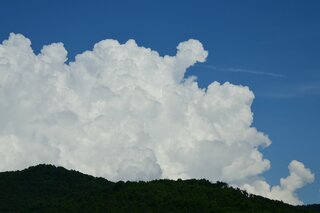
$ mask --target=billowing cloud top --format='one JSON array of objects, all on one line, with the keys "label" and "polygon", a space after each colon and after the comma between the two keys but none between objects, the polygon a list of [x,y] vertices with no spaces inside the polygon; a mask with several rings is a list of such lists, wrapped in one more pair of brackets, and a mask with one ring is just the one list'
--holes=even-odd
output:
[{"label": "billowing cloud top", "polygon": [[[212,181],[221,180],[239,186],[244,186],[254,192],[256,181],[263,181],[260,175],[270,167],[270,162],[264,158],[258,147],[266,147],[271,143],[267,136],[252,127],[252,119],[251,104],[255,95],[246,87],[233,85],[229,83],[220,84],[215,81],[205,89],[199,88],[194,77],[185,78],[186,69],[198,62],[204,62],[208,54],[199,41],[191,39],[178,45],[176,56],[160,56],[157,52],[138,46],[133,39],[121,45],[115,40],[104,40],[96,44],[92,51],[87,51],[76,56],[75,61],[66,65],[67,53],[62,43],[55,43],[44,47],[38,55],[33,54],[30,40],[19,34],[11,34],[0,46],[0,171],[19,169],[39,163],[52,163],[113,180],[147,180],[163,178],[205,178]],[[294,195],[294,191],[310,181],[309,172],[305,173],[305,168],[295,161],[289,177],[281,181],[280,189]],[[276,198],[293,203],[284,196]],[[302,178],[295,182],[295,174]]]}]

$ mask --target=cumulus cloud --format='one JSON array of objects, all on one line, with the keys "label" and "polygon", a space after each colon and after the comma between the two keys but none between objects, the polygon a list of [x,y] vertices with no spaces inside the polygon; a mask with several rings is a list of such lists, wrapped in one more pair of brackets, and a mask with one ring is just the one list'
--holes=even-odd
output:
[{"label": "cumulus cloud", "polygon": [[297,189],[301,188],[308,183],[312,183],[315,178],[314,174],[299,161],[294,160],[288,165],[289,171],[289,176],[285,178],[280,178],[280,185],[274,186],[270,188],[269,184],[263,180],[259,180],[252,183],[254,184],[246,184],[242,187],[248,191],[248,192],[260,195],[265,196],[271,199],[282,200],[285,202],[296,205],[299,204],[304,204],[297,196],[295,192]]},{"label": "cumulus cloud", "polygon": [[[19,34],[10,34],[9,39],[4,41],[0,47],[0,170],[14,170],[40,163],[51,163],[78,170],[89,174],[106,177],[110,180],[148,180],[162,178],[204,178],[214,181],[221,180],[239,186],[250,183],[270,167],[270,163],[258,149],[269,146],[271,142],[267,136],[252,127],[253,116],[250,108],[255,95],[247,87],[234,85],[228,82],[223,84],[214,82],[205,89],[199,88],[195,77],[185,78],[186,69],[198,62],[204,62],[208,54],[199,41],[191,39],[178,44],[176,56],[161,56],[155,51],[148,48],[140,47],[132,39],[121,45],[117,40],[103,40],[94,45],[93,50],[86,51],[76,56],[75,61],[66,64],[67,52],[62,43],[55,43],[43,47],[40,54],[35,54],[32,49],[30,40]],[[306,179],[304,168],[294,163],[291,176],[282,181],[278,194],[289,191],[294,197],[294,190],[312,179]]]}]

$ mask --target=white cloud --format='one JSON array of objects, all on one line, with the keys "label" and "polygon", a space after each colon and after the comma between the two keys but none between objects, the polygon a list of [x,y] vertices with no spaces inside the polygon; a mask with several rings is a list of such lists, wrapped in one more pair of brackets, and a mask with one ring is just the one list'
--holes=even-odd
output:
[{"label": "white cloud", "polygon": [[[78,55],[73,63],[65,64],[67,53],[61,42],[44,46],[40,54],[36,56],[30,46],[31,41],[19,34],[10,34],[9,38],[0,47],[0,171],[20,169],[39,163],[52,163],[113,180],[147,180],[161,178],[206,178],[212,181],[221,180],[237,185],[250,184],[250,180],[259,178],[261,174],[270,167],[270,162],[264,158],[258,147],[268,147],[271,142],[268,137],[251,126],[253,117],[250,107],[255,95],[246,87],[213,82],[206,90],[199,88],[194,77],[184,79],[186,69],[198,62],[204,62],[208,54],[199,41],[191,39],[178,45],[176,56],[160,56],[157,52],[138,46],[133,39],[121,45],[116,40],[104,40],[96,44],[92,50]],[[294,194],[294,190],[300,186],[294,177],[283,180],[280,188]],[[292,174],[304,174],[294,165]]]},{"label": "white cloud", "polygon": [[314,174],[299,161],[294,160],[288,165],[289,171],[289,176],[285,178],[280,178],[280,185],[274,186],[270,188],[269,184],[263,180],[258,180],[250,184],[246,184],[242,187],[251,193],[260,195],[265,196],[271,199],[281,200],[288,203],[295,205],[300,205],[304,203],[297,197],[296,190],[301,188],[305,185],[313,182],[315,178]]},{"label": "white cloud", "polygon": [[236,68],[226,68],[218,67],[211,65],[201,65],[201,67],[203,67],[211,69],[217,71],[225,72],[242,73],[258,75],[263,75],[273,77],[281,78],[285,78],[287,76],[277,73],[269,72],[265,72],[253,70],[244,69]]},{"label": "white cloud", "polygon": [[285,201],[286,201],[293,204],[302,204],[302,201],[299,200],[297,196],[294,192],[308,183],[312,183],[314,180],[314,174],[300,162],[293,160],[289,165],[289,169],[290,175],[286,178],[281,178],[280,182],[280,186],[276,186],[272,187],[271,192],[272,196],[276,199],[279,199],[286,198]]}]

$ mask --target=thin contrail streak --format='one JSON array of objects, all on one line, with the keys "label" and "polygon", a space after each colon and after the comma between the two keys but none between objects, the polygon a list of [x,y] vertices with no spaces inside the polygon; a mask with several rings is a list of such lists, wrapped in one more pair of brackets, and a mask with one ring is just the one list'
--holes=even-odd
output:
[{"label": "thin contrail streak", "polygon": [[245,73],[259,75],[264,75],[274,77],[280,78],[284,78],[286,76],[278,73],[266,72],[251,70],[235,68],[224,68],[218,67],[211,65],[197,65],[203,67],[204,67],[218,71],[223,72],[228,72],[241,73]]}]

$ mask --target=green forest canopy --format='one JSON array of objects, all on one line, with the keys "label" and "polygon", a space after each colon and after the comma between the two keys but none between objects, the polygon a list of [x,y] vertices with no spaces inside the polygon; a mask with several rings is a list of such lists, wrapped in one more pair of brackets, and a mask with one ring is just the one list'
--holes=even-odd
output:
[{"label": "green forest canopy", "polygon": [[56,167],[51,165],[37,165],[21,171],[9,172],[0,172],[0,212],[116,212],[215,212],[222,213],[253,212],[266,213],[270,212],[293,213],[305,213],[320,212],[320,205],[300,206],[292,206],[279,201],[275,201],[259,196],[249,194],[245,191],[233,188],[222,182],[212,183],[204,179],[200,180],[156,180],[148,182],[125,182],[121,181],[114,183],[102,178],[98,178],[60,167]]}]

